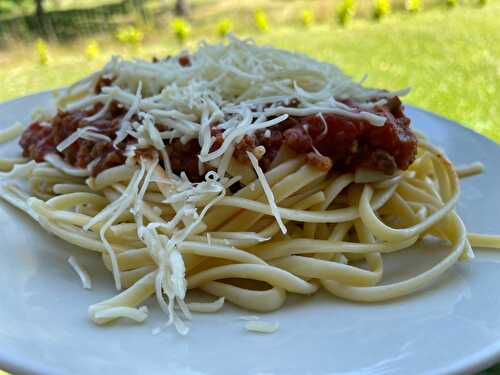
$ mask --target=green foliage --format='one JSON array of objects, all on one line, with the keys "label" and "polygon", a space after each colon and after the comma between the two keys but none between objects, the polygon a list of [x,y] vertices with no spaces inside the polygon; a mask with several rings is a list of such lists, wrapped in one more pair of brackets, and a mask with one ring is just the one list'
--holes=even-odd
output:
[{"label": "green foliage", "polygon": [[190,25],[185,19],[181,18],[174,18],[171,23],[171,28],[175,36],[180,43],[183,43],[189,36],[191,32],[191,27]]},{"label": "green foliage", "polygon": [[226,18],[219,21],[217,25],[217,33],[220,37],[224,37],[228,35],[233,29],[233,22],[229,19]]},{"label": "green foliage", "polygon": [[480,6],[485,6],[488,2],[488,0],[479,0],[478,3]]},{"label": "green foliage", "polygon": [[446,4],[449,8],[453,8],[458,5],[458,0],[446,0]]},{"label": "green foliage", "polygon": [[36,47],[37,54],[38,58],[38,63],[41,65],[47,65],[49,60],[48,51],[48,47],[46,43],[43,39],[39,38],[40,39],[37,39],[35,47]]},{"label": "green foliage", "polygon": [[117,40],[122,43],[134,47],[136,47],[140,45],[144,37],[144,33],[137,28],[133,26],[126,26],[118,29],[115,35]]},{"label": "green foliage", "polygon": [[351,20],[354,16],[356,12],[356,1],[354,0],[342,0],[342,2],[337,6],[336,13],[337,22],[342,26],[346,26]]},{"label": "green foliage", "polygon": [[5,13],[13,13],[25,11],[30,7],[32,0],[0,0],[0,14]]},{"label": "green foliage", "polygon": [[93,60],[99,56],[101,52],[100,49],[100,48],[96,40],[91,40],[88,44],[85,49],[85,55],[88,60]]},{"label": "green foliage", "polygon": [[421,11],[422,11],[423,5],[421,0],[406,0],[405,4],[405,8],[408,12],[417,13]]},{"label": "green foliage", "polygon": [[391,5],[390,0],[374,0],[373,9],[373,15],[376,20],[380,20],[391,13]]},{"label": "green foliage", "polygon": [[0,14],[5,13],[11,13],[15,11],[17,7],[16,6],[13,2],[7,1],[0,1]]},{"label": "green foliage", "polygon": [[305,9],[302,13],[302,24],[307,27],[311,26],[314,22],[314,15],[313,11],[309,9]]},{"label": "green foliage", "polygon": [[255,24],[258,30],[262,32],[266,32],[269,31],[269,26],[266,13],[261,9],[257,9],[254,14]]}]

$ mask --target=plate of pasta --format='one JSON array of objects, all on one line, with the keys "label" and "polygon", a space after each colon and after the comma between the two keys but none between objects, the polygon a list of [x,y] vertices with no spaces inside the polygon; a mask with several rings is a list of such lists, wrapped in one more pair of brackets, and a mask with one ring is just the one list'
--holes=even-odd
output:
[{"label": "plate of pasta", "polygon": [[131,373],[219,374],[226,373],[265,374],[447,374],[476,372],[500,360],[499,274],[500,223],[495,219],[500,209],[500,147],[493,142],[449,120],[401,103],[408,90],[390,91],[370,87],[346,75],[334,65],[302,55],[230,36],[224,44],[201,43],[196,50],[151,61],[113,57],[102,69],[65,88],[0,104],[0,191],[2,308],[0,312],[0,366],[15,373],[54,374]]}]

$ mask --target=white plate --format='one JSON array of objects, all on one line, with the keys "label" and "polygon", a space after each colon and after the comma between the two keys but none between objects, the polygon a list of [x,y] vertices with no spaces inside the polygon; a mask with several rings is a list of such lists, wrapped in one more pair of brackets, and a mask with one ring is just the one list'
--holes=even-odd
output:
[{"label": "white plate", "polygon": [[[409,297],[388,303],[370,304],[353,304],[321,293],[313,298],[290,298],[284,309],[261,317],[267,321],[279,321],[281,328],[276,334],[262,335],[246,332],[240,316],[252,314],[227,305],[220,314],[194,316],[189,336],[181,337],[172,330],[154,337],[150,331],[164,319],[153,300],[150,304],[152,317],[143,325],[121,322],[105,327],[95,327],[87,317],[87,306],[115,294],[111,276],[101,265],[100,257],[81,250],[47,234],[24,215],[2,203],[0,209],[0,367],[15,373],[58,374],[175,374],[179,375],[212,374],[422,374],[426,373],[445,374],[476,372],[500,360],[500,254],[490,251],[478,251],[476,260],[456,265],[431,287]],[[500,147],[481,136],[452,122],[421,110],[409,107],[408,112],[416,128],[422,130],[458,164],[478,160],[487,165],[486,175],[465,179],[458,210],[470,230],[500,234]],[[393,280],[400,277],[402,267],[415,273],[428,267],[446,252],[431,246],[391,256],[387,262],[387,272]],[[40,94],[0,104],[0,126],[4,127],[16,120],[27,122],[32,108],[49,103],[50,95]],[[75,254],[92,273],[94,284],[93,291],[83,290],[78,279],[66,261],[70,254]],[[1,154],[15,155],[18,147],[13,143],[0,149]]]}]

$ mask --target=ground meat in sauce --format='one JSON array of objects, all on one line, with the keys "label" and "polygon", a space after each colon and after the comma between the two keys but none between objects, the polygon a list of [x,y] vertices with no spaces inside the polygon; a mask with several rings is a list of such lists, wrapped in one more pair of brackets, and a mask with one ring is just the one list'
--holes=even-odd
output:
[{"label": "ground meat in sauce", "polygon": [[98,129],[98,132],[107,136],[113,140],[120,125],[120,121],[123,117],[126,111],[120,104],[113,102],[107,112],[99,119],[90,123],[85,119],[101,109],[102,105],[97,105],[90,110],[81,110],[69,112],[59,111],[50,124],[42,122],[34,122],[23,133],[20,140],[20,144],[23,149],[23,155],[38,162],[43,162],[46,154],[57,153],[69,164],[84,169],[88,164],[97,159],[96,163],[91,172],[94,176],[104,170],[125,163],[124,151],[127,145],[134,141],[133,137],[128,137],[115,148],[111,142],[79,139],[61,152],[57,151],[56,146],[64,140],[78,128],[88,126],[92,126]]},{"label": "ground meat in sauce", "polygon": [[257,147],[255,138],[251,136],[247,135],[245,135],[234,147],[234,151],[233,155],[237,160],[241,162],[246,163],[248,159],[247,152],[251,152]]},{"label": "ground meat in sauce", "polygon": [[[375,108],[374,112],[387,118],[385,126],[375,126],[363,120],[357,120],[333,114],[326,114],[322,116],[291,117],[282,123],[265,131],[256,132],[255,139],[256,146],[263,145],[266,149],[266,153],[260,161],[262,168],[266,170],[276,155],[281,146],[285,145],[299,154],[307,154],[306,161],[311,164],[325,171],[331,168],[341,171],[353,171],[358,167],[380,171],[388,175],[392,174],[398,169],[405,170],[414,160],[417,148],[417,140],[410,128],[410,119],[404,115],[402,105],[399,99],[395,97],[388,100],[384,106]],[[237,148],[235,148],[235,158],[241,158]],[[249,140],[244,141],[248,144]]]},{"label": "ground meat in sauce", "polygon": [[[305,148],[307,143],[322,155],[329,157],[332,161],[334,169],[345,171],[352,171],[359,167],[380,171],[389,174],[394,173],[397,168],[403,170],[407,169],[414,159],[417,151],[417,140],[410,128],[410,119],[403,114],[402,105],[398,98],[391,98],[385,106],[375,109],[375,112],[387,118],[385,125],[380,127],[372,125],[365,121],[349,119],[341,116],[331,114],[323,116],[324,120],[317,116],[302,118],[299,125],[295,125],[293,129],[306,128],[308,132],[301,139],[302,143],[299,147]],[[284,134],[286,144],[299,153],[296,145],[299,141],[293,138],[291,143],[286,130]],[[327,126],[327,131],[325,135],[325,122]]]},{"label": "ground meat in sauce", "polygon": [[174,173],[179,174],[184,171],[191,181],[197,181],[201,180],[200,172],[199,170],[198,155],[200,151],[198,140],[193,139],[184,144],[183,145],[179,139],[175,139],[170,143],[166,147],[168,153],[172,169]]},{"label": "ground meat in sauce", "polygon": [[181,56],[178,59],[179,64],[184,67],[188,67],[191,66],[191,62],[189,56],[185,55]]},{"label": "ground meat in sauce", "polygon": [[[235,146],[233,157],[242,162],[248,163],[247,151],[251,151],[260,145],[266,149],[259,162],[264,171],[269,169],[280,148],[285,145],[300,154],[306,154],[306,162],[326,171],[332,168],[341,171],[354,171],[358,166],[391,174],[397,169],[405,170],[413,161],[416,153],[417,141],[409,126],[410,120],[404,115],[402,105],[398,98],[392,98],[383,106],[376,108],[375,112],[387,118],[385,125],[380,127],[374,126],[365,121],[355,120],[337,115],[327,114],[321,116],[290,117],[285,121],[271,128],[257,131],[254,135],[245,135]],[[46,154],[57,153],[56,146],[78,128],[89,125],[98,128],[100,133],[107,135],[112,141],[126,111],[119,103],[113,102],[107,112],[98,120],[89,123],[86,119],[102,108],[100,103],[90,110],[67,112],[59,111],[50,124],[42,122],[35,122],[28,127],[23,134],[20,141],[24,156],[40,162],[44,160]],[[60,154],[66,162],[77,167],[84,168],[91,162],[98,159],[91,172],[94,176],[104,170],[125,163],[124,151],[127,145],[136,141],[130,135],[116,147],[111,142],[79,139]],[[173,172],[179,175],[183,170],[192,181],[201,180],[198,158],[200,147],[196,139],[183,144],[178,138],[166,145]],[[222,130],[212,124],[211,133],[214,140],[211,151],[218,149],[223,143]],[[102,79],[96,86],[96,92],[113,81]],[[187,65],[189,61],[178,61],[182,65]]]},{"label": "ground meat in sauce", "polygon": [[281,131],[270,128],[265,130],[256,132],[256,138],[258,144],[264,146],[266,151],[263,157],[259,161],[260,166],[264,170],[268,170],[272,162],[278,154],[278,151],[281,146],[283,142],[283,136]]},{"label": "ground meat in sauce", "polygon": [[108,77],[100,76],[95,85],[94,90],[96,94],[98,94],[102,92],[102,88],[104,87],[111,86],[114,80],[114,78]]}]

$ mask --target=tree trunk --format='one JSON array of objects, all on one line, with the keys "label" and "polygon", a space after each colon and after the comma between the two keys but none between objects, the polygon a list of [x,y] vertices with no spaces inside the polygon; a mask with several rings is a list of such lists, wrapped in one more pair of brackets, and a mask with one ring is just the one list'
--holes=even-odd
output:
[{"label": "tree trunk", "polygon": [[36,5],[35,13],[36,21],[38,25],[38,29],[41,35],[43,36],[47,36],[47,33],[45,11],[43,5],[44,0],[35,0],[35,7]]},{"label": "tree trunk", "polygon": [[43,23],[44,14],[43,1],[44,0],[35,0],[36,6],[36,15],[39,21],[39,22]]},{"label": "tree trunk", "polygon": [[175,7],[175,14],[179,16],[186,17],[188,17],[190,12],[189,10],[189,6],[187,0],[176,0]]}]

